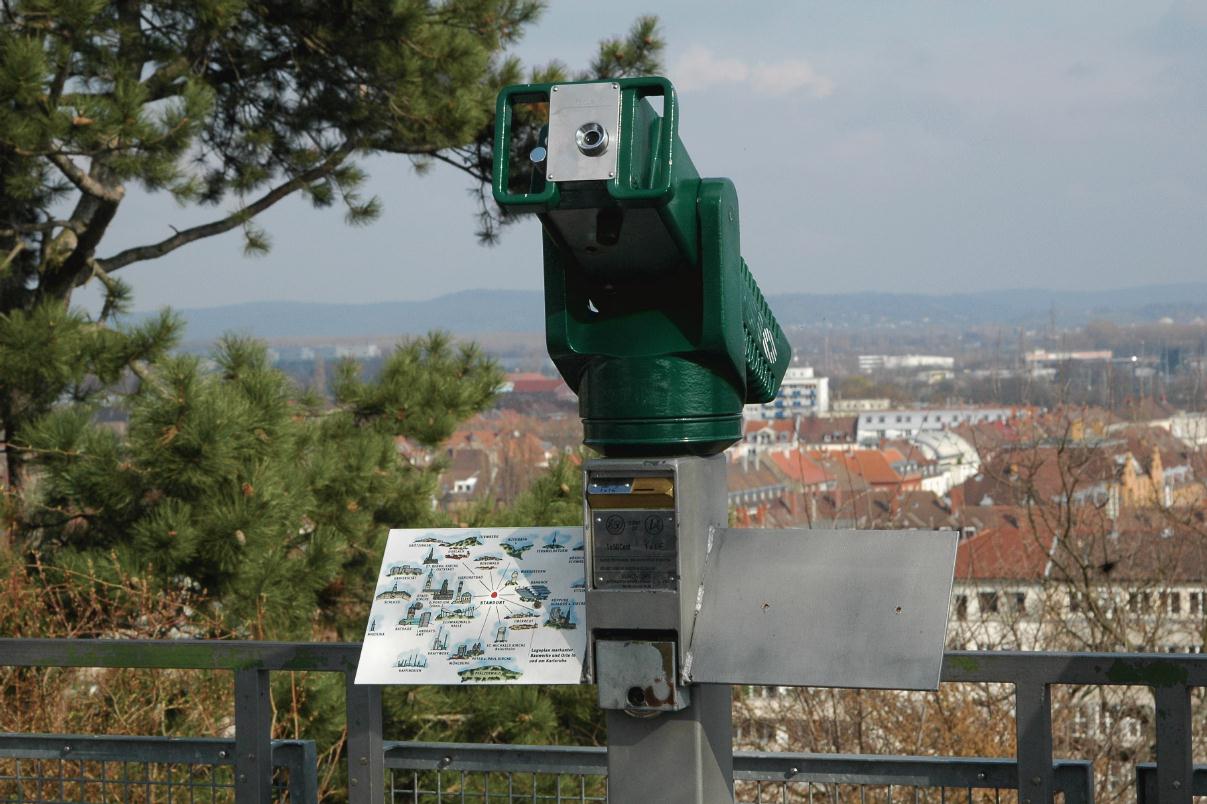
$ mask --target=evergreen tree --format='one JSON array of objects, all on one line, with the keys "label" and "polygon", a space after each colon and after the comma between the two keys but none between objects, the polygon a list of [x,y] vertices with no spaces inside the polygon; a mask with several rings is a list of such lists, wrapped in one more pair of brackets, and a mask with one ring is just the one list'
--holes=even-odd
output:
[{"label": "evergreen tree", "polygon": [[215,354],[213,372],[192,356],[165,357],[144,372],[144,380],[129,400],[129,428],[125,438],[94,421],[91,402],[61,405],[26,428],[22,447],[37,456],[37,482],[24,492],[20,531],[25,545],[38,548],[50,564],[74,575],[101,578],[137,570],[166,588],[199,589],[230,628],[249,637],[310,638],[315,631],[345,639],[359,637],[388,528],[429,524],[438,467],[411,467],[395,448],[399,436],[432,447],[449,436],[459,421],[488,406],[502,378],[494,364],[471,346],[455,346],[447,336],[436,334],[402,345],[387,358],[381,375],[371,383],[359,380],[351,363],[343,365],[333,409],[296,394],[291,380],[269,366],[263,345],[235,338],[224,339]]},{"label": "evergreen tree", "polygon": [[[493,99],[499,87],[523,79],[520,62],[504,54],[541,12],[540,0],[352,0],[342,3],[308,0],[8,0],[0,9],[0,320],[20,312],[38,318],[59,317],[74,288],[93,279],[115,286],[114,273],[129,265],[163,256],[201,239],[240,229],[249,254],[269,248],[268,234],[256,225],[255,216],[296,192],[320,208],[342,203],[349,224],[366,223],[380,213],[378,201],[359,192],[365,177],[355,159],[373,153],[396,153],[423,164],[440,159],[470,174],[480,195],[482,231],[489,237],[500,219],[481,183],[489,177]],[[105,237],[131,185],[169,194],[180,203],[224,207],[211,221],[116,251],[104,248]],[[661,47],[653,18],[642,18],[627,38],[604,41],[588,73],[601,77],[653,70]],[[7,445],[30,417],[44,411],[21,396],[29,390],[8,381],[0,387],[0,423]],[[538,80],[563,80],[569,71],[557,62],[530,73]],[[20,483],[20,471],[10,471],[9,483]]]}]

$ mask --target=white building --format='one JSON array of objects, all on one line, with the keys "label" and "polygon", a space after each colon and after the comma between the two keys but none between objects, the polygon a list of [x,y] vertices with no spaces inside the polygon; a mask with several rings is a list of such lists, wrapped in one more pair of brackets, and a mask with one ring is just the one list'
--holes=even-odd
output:
[{"label": "white building", "polygon": [[980,468],[980,457],[973,445],[966,440],[950,430],[924,430],[915,434],[913,442],[924,456],[935,463],[940,469],[938,476],[939,480],[928,483],[929,478],[923,478],[923,489],[932,491],[938,496],[945,496],[953,487],[958,486],[978,472]]},{"label": "white building", "polygon": [[921,369],[925,368],[944,369],[950,370],[954,368],[954,358],[949,356],[927,355],[858,355],[859,370],[866,373],[877,370]]},{"label": "white building", "polygon": [[1196,448],[1207,446],[1207,414],[1192,412],[1179,412],[1170,418],[1168,428],[1172,435],[1180,439],[1189,447]]},{"label": "white building", "polygon": [[816,376],[811,367],[792,366],[788,368],[776,398],[771,403],[745,406],[744,414],[747,419],[786,419],[823,415],[829,411],[829,378]]},{"label": "white building", "polygon": [[857,427],[857,440],[861,443],[888,438],[910,439],[922,431],[947,429],[957,425],[1010,420],[1015,412],[1010,408],[974,407],[930,408],[888,410],[864,413],[859,416]]},{"label": "white building", "polygon": [[849,399],[836,399],[831,402],[830,414],[838,416],[851,415],[886,410],[891,407],[891,400],[887,398],[853,398]]}]

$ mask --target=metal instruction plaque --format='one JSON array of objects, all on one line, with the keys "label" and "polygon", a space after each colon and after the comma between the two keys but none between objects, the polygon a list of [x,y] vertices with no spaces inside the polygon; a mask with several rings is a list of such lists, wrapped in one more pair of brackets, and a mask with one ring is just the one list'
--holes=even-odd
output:
[{"label": "metal instruction plaque", "polygon": [[717,529],[705,573],[700,606],[684,670],[693,682],[711,683],[934,690],[938,688],[958,535],[952,531],[880,531]]},{"label": "metal instruction plaque", "polygon": [[585,598],[584,547],[582,527],[542,528],[422,529],[390,531],[358,666],[356,684],[580,684],[586,645],[583,607]]},{"label": "metal instruction plaque", "polygon": [[645,509],[641,510],[597,510],[592,513],[592,587],[597,589],[675,590],[678,578],[678,546],[674,510]]}]

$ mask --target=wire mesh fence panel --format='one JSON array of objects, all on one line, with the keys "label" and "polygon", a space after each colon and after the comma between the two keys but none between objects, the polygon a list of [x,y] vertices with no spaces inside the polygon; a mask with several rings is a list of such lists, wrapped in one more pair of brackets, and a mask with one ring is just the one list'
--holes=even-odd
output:
[{"label": "wire mesh fence panel", "polygon": [[1016,791],[1004,789],[984,789],[960,787],[928,787],[899,784],[892,785],[828,784],[812,782],[768,781],[740,781],[735,784],[735,801],[741,804],[1018,804]]},{"label": "wire mesh fence panel", "polygon": [[[389,804],[451,804],[463,802],[480,802],[484,804],[512,804],[550,802],[577,804],[608,801],[606,777],[602,775],[492,771],[429,771],[390,769],[388,773]],[[784,781],[738,781],[735,785],[735,801],[739,804],[1017,804],[1017,795],[1014,790],[888,785],[830,784]],[[653,790],[650,801],[657,800]]]},{"label": "wire mesh fence panel", "polygon": [[[226,804],[234,801],[234,768],[226,764],[116,760],[88,760],[0,757],[0,804],[73,804],[77,802],[135,804]],[[289,769],[277,768],[273,774],[273,804],[309,804],[291,793]]]},{"label": "wire mesh fence panel", "polygon": [[491,771],[426,771],[391,769],[388,773],[389,804],[450,804],[464,802],[495,804],[556,802],[567,804],[583,804],[607,801],[606,777],[588,774]]}]

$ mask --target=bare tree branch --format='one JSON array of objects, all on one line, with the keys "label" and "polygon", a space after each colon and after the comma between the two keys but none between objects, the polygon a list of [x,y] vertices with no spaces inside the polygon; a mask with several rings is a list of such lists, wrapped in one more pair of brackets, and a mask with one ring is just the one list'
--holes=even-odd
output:
[{"label": "bare tree branch", "polygon": [[111,189],[84,171],[69,158],[61,153],[46,154],[47,159],[51,162],[81,191],[100,200],[114,204],[120,203],[124,196],[124,188],[120,186]]},{"label": "bare tree branch", "polygon": [[52,219],[46,221],[30,224],[21,224],[0,228],[0,237],[9,237],[46,232],[51,232],[62,227],[80,233],[84,227],[81,222],[68,220]]},{"label": "bare tree branch", "polygon": [[0,274],[4,273],[20,253],[24,250],[25,246],[24,242],[18,241],[5,257],[0,263]]},{"label": "bare tree branch", "polygon": [[191,242],[226,232],[241,226],[253,217],[299,189],[330,174],[346,159],[353,149],[350,145],[343,145],[319,164],[269,191],[250,204],[221,219],[205,224],[178,231],[173,236],[152,244],[127,249],[97,262],[101,269],[110,273],[135,262],[159,258]]}]

